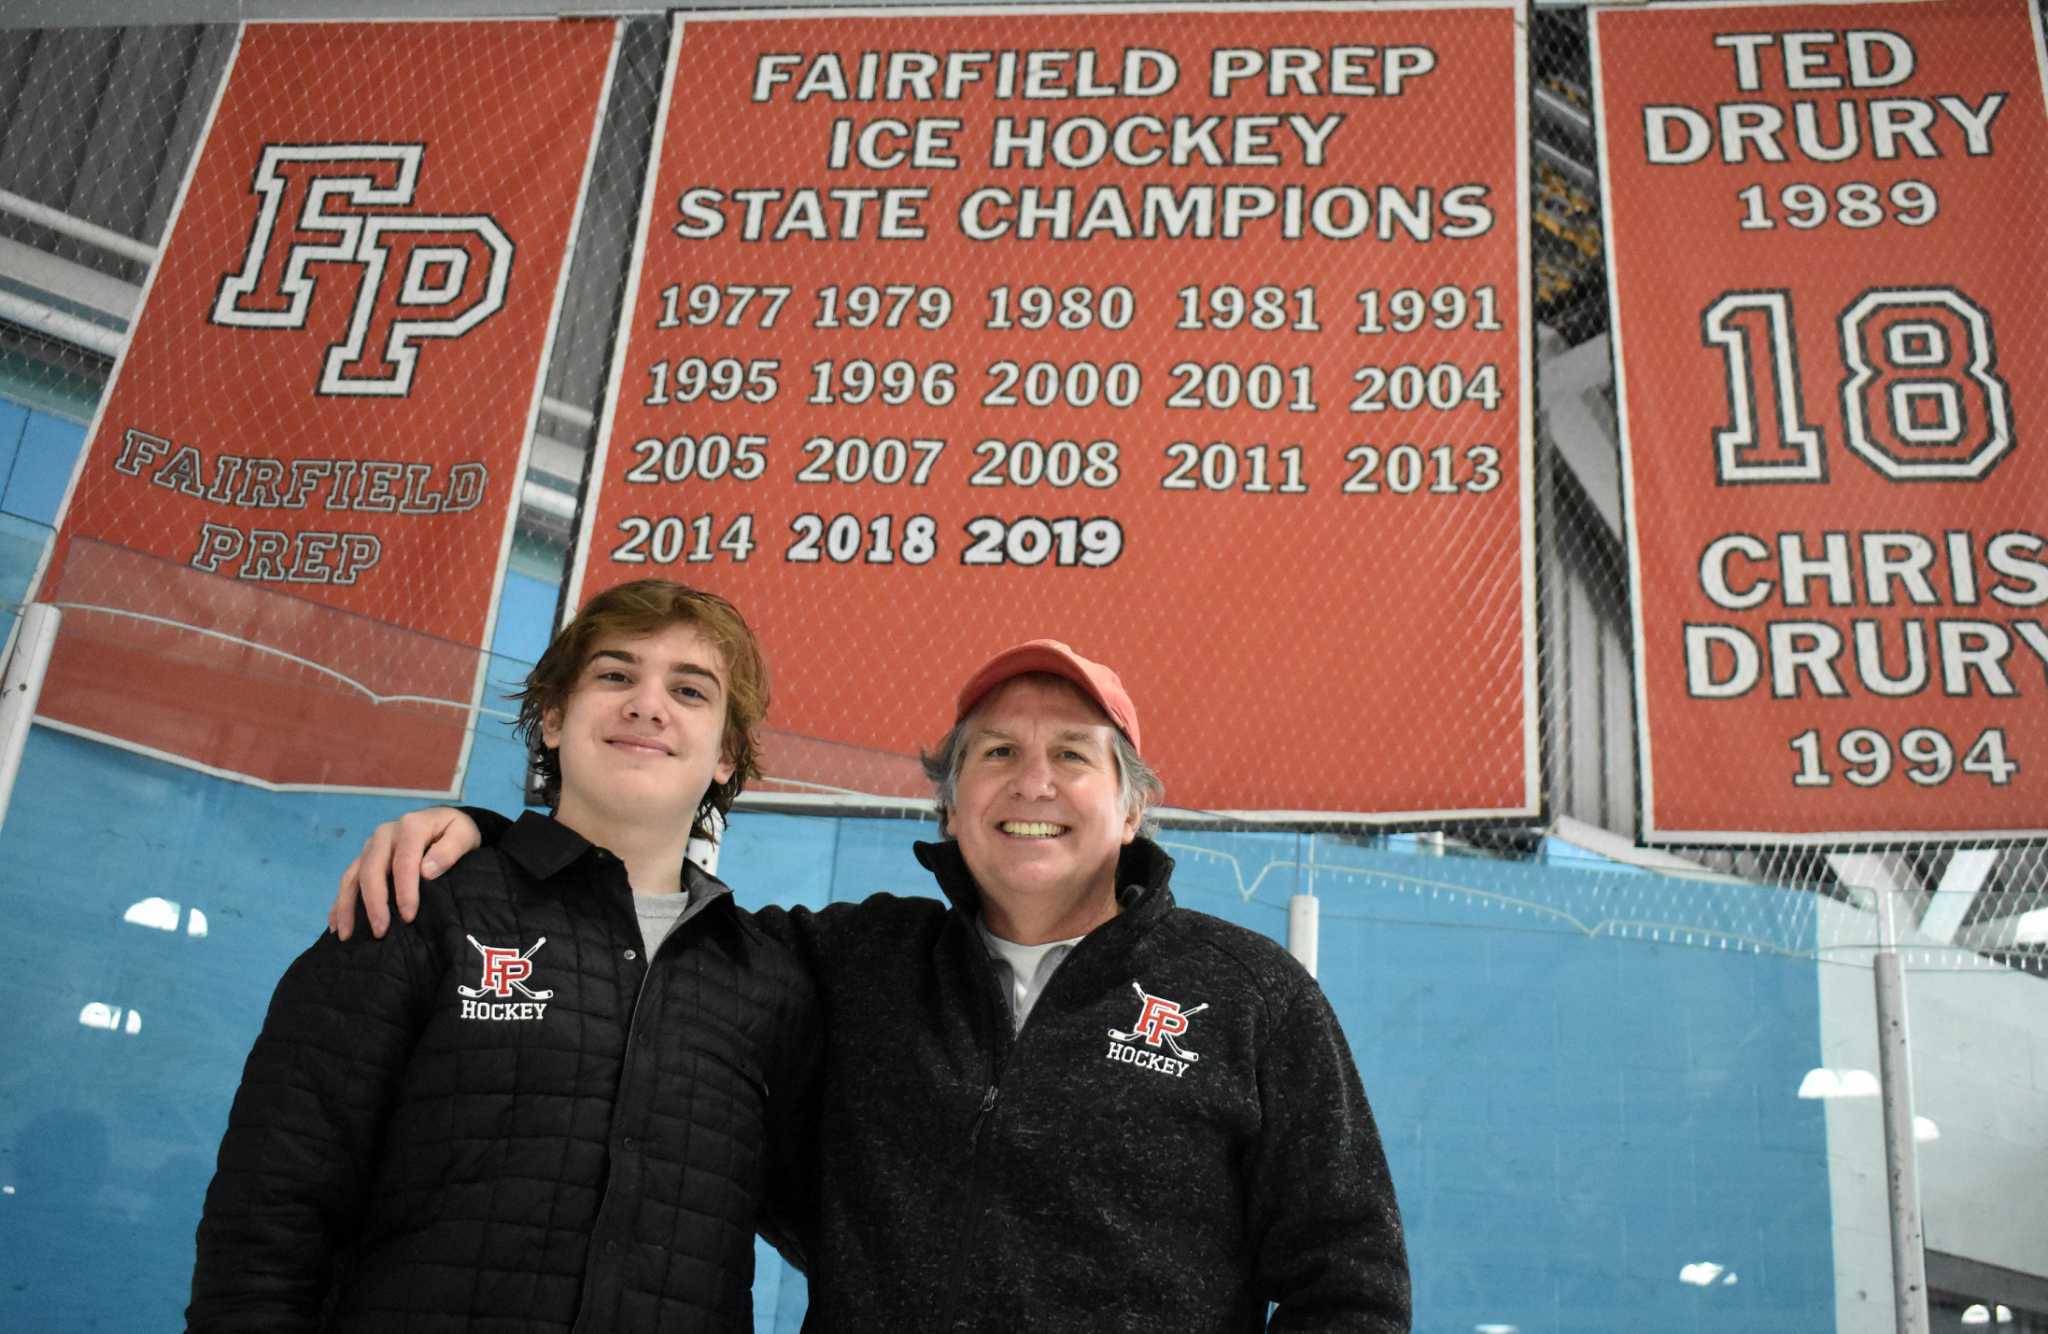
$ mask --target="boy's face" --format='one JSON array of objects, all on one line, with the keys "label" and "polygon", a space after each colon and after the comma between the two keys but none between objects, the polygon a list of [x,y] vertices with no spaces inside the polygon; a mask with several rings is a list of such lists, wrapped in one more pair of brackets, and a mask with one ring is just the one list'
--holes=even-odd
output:
[{"label": "boy's face", "polygon": [[542,740],[557,750],[562,777],[558,816],[588,837],[594,830],[578,827],[579,818],[600,828],[617,820],[678,822],[687,829],[711,783],[729,779],[735,766],[723,747],[727,712],[727,669],[721,652],[696,626],[676,622],[653,634],[636,637],[608,636],[597,639],[564,705],[542,718]]}]

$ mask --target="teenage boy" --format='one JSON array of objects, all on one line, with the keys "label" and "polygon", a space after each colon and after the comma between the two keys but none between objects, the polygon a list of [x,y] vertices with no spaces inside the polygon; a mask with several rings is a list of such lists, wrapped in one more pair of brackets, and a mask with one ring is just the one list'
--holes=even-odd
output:
[{"label": "teenage boy", "polygon": [[767,672],[754,636],[730,603],[672,582],[646,579],[600,593],[553,641],[521,692],[518,728],[533,750],[554,815],[525,814],[492,849],[464,860],[415,920],[385,935],[324,936],[286,971],[243,1075],[200,1226],[189,1330],[532,1331],[751,1330],[752,1239],[769,1196],[799,1189],[787,1162],[811,1132],[806,1114],[817,1049],[814,988],[787,949],[763,934],[721,883],[685,859],[686,845],[758,775],[754,735],[767,710]]}]

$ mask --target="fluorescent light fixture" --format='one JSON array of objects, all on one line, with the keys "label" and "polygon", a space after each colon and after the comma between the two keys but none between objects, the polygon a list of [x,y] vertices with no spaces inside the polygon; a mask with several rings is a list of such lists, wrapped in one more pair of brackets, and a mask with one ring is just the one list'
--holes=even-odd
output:
[{"label": "fluorescent light fixture", "polygon": [[1875,1075],[1865,1069],[1856,1068],[1837,1070],[1818,1066],[1808,1071],[1801,1081],[1797,1094],[1800,1099],[1821,1099],[1875,1097],[1881,1096],[1881,1089]]},{"label": "fluorescent light fixture", "polygon": [[[178,930],[181,907],[178,903],[159,897],[149,897],[132,904],[123,914],[123,922],[173,933]],[[202,910],[192,908],[184,911],[186,935],[193,937],[205,937],[208,933],[208,920]]]},{"label": "fluorescent light fixture", "polygon": [[1990,1307],[1979,1302],[1968,1307],[1960,1317],[1960,1323],[1973,1326],[1993,1323],[2006,1324],[2012,1323],[2013,1317],[2010,1308],[2002,1304]]},{"label": "fluorescent light fixture", "polygon": [[1939,1140],[1941,1136],[1938,1124],[1931,1119],[1923,1116],[1915,1116],[1914,1121],[1914,1134],[1916,1142],[1924,1143]]},{"label": "fluorescent light fixture", "polygon": [[131,1009],[124,1012],[122,1007],[99,1002],[90,1002],[81,1009],[79,1021],[82,1026],[110,1031],[117,1031],[133,1034],[139,1033],[142,1021],[140,1013]]},{"label": "fluorescent light fixture", "polygon": [[1475,1334],[1519,1334],[1518,1326],[1500,1323],[1483,1323],[1474,1326]]},{"label": "fluorescent light fixture", "polygon": [[123,922],[165,931],[175,931],[178,926],[180,908],[178,904],[160,897],[148,897],[133,904],[123,913]]},{"label": "fluorescent light fixture", "polygon": [[1685,1265],[1681,1270],[1679,1277],[1681,1282],[1691,1285],[1705,1287],[1710,1285],[1725,1272],[1724,1267],[1713,1262],[1701,1261]]}]

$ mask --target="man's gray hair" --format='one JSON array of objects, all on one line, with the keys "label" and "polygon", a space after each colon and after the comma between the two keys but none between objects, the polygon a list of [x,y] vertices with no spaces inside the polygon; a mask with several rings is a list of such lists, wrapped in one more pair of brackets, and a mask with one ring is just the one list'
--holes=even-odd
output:
[{"label": "man's gray hair", "polygon": [[[1139,835],[1152,838],[1158,830],[1149,808],[1163,797],[1164,783],[1119,728],[1111,725],[1122,809],[1127,815],[1134,810],[1140,812]],[[973,714],[954,725],[930,751],[920,750],[920,760],[927,779],[933,784],[941,828],[948,838],[954,836],[945,827],[955,801],[958,777],[964,763]],[[1064,682],[1065,678],[1048,673],[1021,674]]]}]

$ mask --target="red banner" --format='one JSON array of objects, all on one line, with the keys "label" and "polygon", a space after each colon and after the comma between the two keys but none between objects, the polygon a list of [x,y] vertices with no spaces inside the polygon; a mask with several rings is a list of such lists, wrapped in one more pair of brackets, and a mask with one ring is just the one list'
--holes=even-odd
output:
[{"label": "red banner", "polygon": [[1536,809],[1530,601],[1523,42],[1513,6],[1103,10],[680,18],[574,600],[623,579],[664,572],[732,595],[760,630],[777,672],[769,771],[787,791],[924,795],[913,754],[947,726],[950,686],[1008,642],[1049,635],[1114,664],[1141,703],[1171,806],[1284,818],[1377,819],[1526,814]]},{"label": "red banner", "polygon": [[266,786],[458,793],[530,431],[616,43],[616,23],[514,22],[258,25],[245,28],[71,489],[40,596],[66,609],[39,712],[44,722]]},{"label": "red banner", "polygon": [[2048,554],[2043,541],[2048,452],[2025,434],[2048,380],[2048,322],[2039,309],[2048,256],[2039,214],[2048,156],[2039,12],[2023,0],[1827,6],[1695,6],[1594,12],[1594,28],[1636,618],[1645,837],[1670,841],[1813,841],[2035,833],[2048,827]]}]

